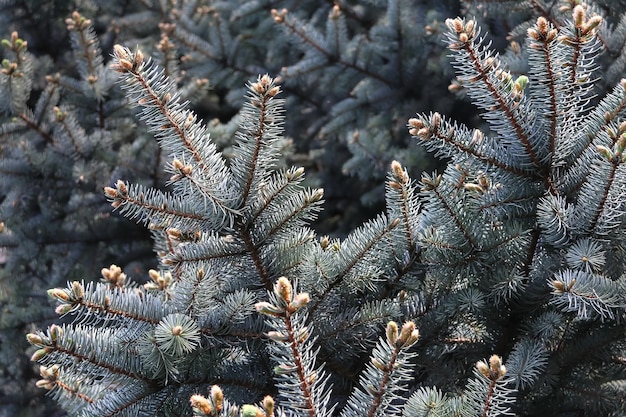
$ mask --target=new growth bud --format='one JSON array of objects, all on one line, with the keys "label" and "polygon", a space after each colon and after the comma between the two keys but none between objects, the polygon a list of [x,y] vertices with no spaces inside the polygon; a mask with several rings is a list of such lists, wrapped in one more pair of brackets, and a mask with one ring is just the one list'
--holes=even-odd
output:
[{"label": "new growth bud", "polygon": [[399,331],[397,323],[393,321],[390,321],[387,325],[386,329],[386,333],[387,341],[388,341],[390,345],[394,346],[397,343]]},{"label": "new growth bud", "polygon": [[419,331],[415,327],[414,322],[408,321],[403,325],[398,338],[396,344],[399,347],[407,348],[413,345],[419,338]]},{"label": "new growth bud", "polygon": [[288,12],[287,9],[284,8],[279,11],[275,9],[272,9],[271,12],[273,18],[276,23],[283,23]]},{"label": "new growth bud", "polygon": [[61,301],[66,301],[66,302],[70,300],[70,298],[66,291],[63,289],[58,288],[55,288],[47,290],[47,293],[49,297],[54,298]]},{"label": "new growth bud", "polygon": [[214,406],[216,410],[219,414],[222,411],[223,407],[224,397],[223,393],[221,389],[218,385],[213,385],[211,388],[210,396]]},{"label": "new growth bud", "polygon": [[391,164],[391,168],[394,176],[401,184],[406,184],[409,180],[408,174],[405,172],[402,166],[399,162],[394,160]]},{"label": "new growth bud", "polygon": [[269,417],[274,417],[274,413],[275,405],[274,399],[270,396],[268,395],[267,397],[266,395],[262,401],[262,405],[265,411],[266,416]]},{"label": "new growth bud", "polygon": [[310,298],[308,293],[305,292],[296,294],[289,306],[291,310],[295,311],[300,309],[305,306],[310,302]]},{"label": "new growth bud", "polygon": [[274,292],[281,300],[287,304],[291,303],[293,296],[293,288],[289,280],[285,277],[280,277],[277,281],[274,286]]},{"label": "new growth bud", "polygon": [[43,379],[37,381],[36,384],[37,387],[42,388],[49,390],[53,389],[56,385],[56,381],[59,377],[60,369],[59,365],[54,365],[50,367],[40,366],[40,374]]},{"label": "new growth bud", "polygon": [[454,19],[447,19],[446,24],[451,31],[456,34],[457,38],[460,42],[454,42],[449,45],[450,49],[457,50],[464,48],[476,35],[476,23],[473,19],[467,22],[460,18],[456,18]]},{"label": "new growth bud", "polygon": [[196,415],[209,416],[213,415],[213,409],[208,399],[201,395],[196,394],[191,396],[190,401],[193,410]]},{"label": "new growth bud", "polygon": [[275,306],[272,304],[268,302],[256,302],[255,307],[256,311],[259,313],[276,317],[280,316],[285,312],[282,308]]},{"label": "new growth bud", "polygon": [[488,364],[484,361],[478,361],[476,364],[477,371],[486,378],[494,382],[500,380],[506,373],[506,367],[502,363],[502,359],[497,355],[492,355],[489,360]]},{"label": "new growth bud", "polygon": [[265,417],[265,413],[257,407],[253,405],[248,404],[241,406],[241,417]]},{"label": "new growth bud", "polygon": [[26,337],[29,343],[30,343],[33,345],[39,346],[43,346],[43,338],[39,335],[33,333],[29,333]]}]

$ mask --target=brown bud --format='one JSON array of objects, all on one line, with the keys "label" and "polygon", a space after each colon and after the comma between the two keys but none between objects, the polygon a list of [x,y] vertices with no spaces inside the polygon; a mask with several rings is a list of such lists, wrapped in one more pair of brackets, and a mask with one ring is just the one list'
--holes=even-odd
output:
[{"label": "brown bud", "polygon": [[405,346],[408,347],[415,343],[419,336],[418,332],[415,328],[415,324],[411,321],[407,321],[402,327],[397,341],[395,346],[401,347]]},{"label": "brown bud", "polygon": [[558,34],[558,30],[555,28],[554,28],[549,31],[547,36],[546,38],[547,42],[551,42],[555,39],[556,39]]},{"label": "brown bud", "polygon": [[408,120],[408,125],[411,127],[418,129],[424,127],[424,124],[420,119],[416,118],[412,118]]},{"label": "brown bud", "polygon": [[558,294],[560,294],[564,292],[565,288],[565,286],[563,282],[557,280],[553,280],[552,283],[553,286]]},{"label": "brown bud", "polygon": [[387,340],[391,346],[395,346],[396,342],[398,341],[398,337],[399,331],[397,323],[393,321],[390,321],[387,325],[386,330],[386,334]]},{"label": "brown bud", "polygon": [[583,32],[586,34],[592,31],[598,26],[599,26],[602,21],[602,17],[598,15],[594,15],[589,19],[587,21],[583,28]]},{"label": "brown bud", "polygon": [[59,304],[55,309],[55,313],[59,315],[63,315],[67,313],[72,310],[73,306],[70,304]]},{"label": "brown bud", "polygon": [[265,89],[264,87],[261,83],[257,82],[252,84],[252,88],[258,93],[260,94],[264,93]]},{"label": "brown bud", "polygon": [[390,187],[398,190],[402,189],[402,185],[399,183],[395,181],[388,181],[387,183]]},{"label": "brown bud", "polygon": [[430,123],[431,123],[433,130],[437,130],[439,128],[441,121],[441,116],[438,112],[434,112],[431,117]]},{"label": "brown bud", "polygon": [[274,413],[275,405],[274,399],[270,396],[268,395],[263,398],[262,403],[262,404],[264,411],[265,409],[266,417],[274,417]]},{"label": "brown bud", "polygon": [[394,176],[398,179],[404,179],[404,171],[401,165],[398,161],[394,160],[391,164],[392,171]]},{"label": "brown bud", "polygon": [[317,190],[316,188],[310,198],[310,200],[311,202],[315,202],[320,201],[323,197],[324,193],[324,189],[322,188],[318,188]]},{"label": "brown bud", "polygon": [[521,52],[521,47],[519,43],[515,41],[511,41],[510,44],[510,48],[513,53],[518,54]]},{"label": "brown bud", "polygon": [[126,184],[121,180],[118,180],[116,183],[116,187],[119,192],[122,196],[126,196],[128,191]]},{"label": "brown bud", "polygon": [[459,18],[454,18],[456,19],[447,18],[445,22],[446,26],[450,29],[455,31],[456,33],[460,33],[463,31],[464,27],[462,20]]},{"label": "brown bud", "polygon": [[299,293],[294,297],[292,302],[290,304],[290,308],[295,311],[307,305],[310,301],[310,297],[308,293],[304,292],[303,293]]},{"label": "brown bud", "polygon": [[272,304],[268,302],[256,302],[255,307],[256,311],[262,314],[278,317],[284,313],[283,309]]},{"label": "brown bud", "polygon": [[279,86],[275,86],[271,88],[267,93],[268,96],[273,97],[280,93],[280,88]]},{"label": "brown bud", "polygon": [[574,9],[573,14],[574,24],[576,28],[582,28],[583,25],[585,21],[585,11],[582,5],[578,4]]},{"label": "brown bud", "polygon": [[172,163],[172,165],[176,170],[180,170],[182,169],[184,165],[183,164],[180,160],[176,159],[174,159]]},{"label": "brown bud", "polygon": [[36,351],[35,351],[30,360],[34,362],[38,362],[39,361],[47,354],[52,350],[49,348],[43,348]]},{"label": "brown bud", "polygon": [[34,345],[39,345],[40,347],[43,343],[43,341],[42,337],[36,334],[32,333],[28,333],[26,336],[28,342]]},{"label": "brown bud", "polygon": [[283,23],[285,18],[285,14],[282,13],[282,11],[280,12],[275,9],[272,9],[271,11],[273,18],[276,23]]},{"label": "brown bud", "polygon": [[382,371],[388,371],[388,366],[379,360],[373,357],[371,359],[371,363],[378,369]]},{"label": "brown bud", "polygon": [[478,184],[472,183],[465,183],[463,186],[465,190],[469,191],[474,192],[482,193],[484,191],[482,187]]},{"label": "brown bud", "polygon": [[274,291],[277,296],[281,299],[287,303],[291,302],[293,298],[293,288],[290,282],[287,278],[283,276],[278,279],[274,286]]},{"label": "brown bud", "polygon": [[210,395],[217,412],[221,412],[223,408],[224,397],[223,393],[221,389],[218,385],[213,385],[211,388]]},{"label": "brown bud", "polygon": [[49,289],[47,292],[48,296],[49,296],[58,300],[65,301],[69,301],[70,297],[69,296],[65,290],[60,288],[52,288],[54,289]]},{"label": "brown bud", "polygon": [[143,64],[144,60],[144,56],[142,51],[138,49],[137,49],[135,53],[134,58],[135,66],[138,67]]},{"label": "brown bud", "polygon": [[191,396],[190,401],[192,407],[198,412],[203,414],[207,416],[214,414],[213,409],[209,401],[204,396],[196,394]]},{"label": "brown bud", "polygon": [[112,199],[117,197],[117,190],[111,187],[105,187],[104,190],[104,192],[107,197]]},{"label": "brown bud", "polygon": [[39,388],[42,388],[48,390],[52,390],[55,386],[56,385],[55,382],[44,379],[36,381],[35,386]]},{"label": "brown bud", "polygon": [[418,133],[414,136],[418,136],[421,140],[426,140],[430,138],[431,134],[431,132],[429,128],[425,127],[421,129],[420,129],[415,133]]},{"label": "brown bud", "polygon": [[474,34],[474,30],[476,23],[476,21],[474,20],[469,20],[465,25],[465,31],[468,35],[472,35]]},{"label": "brown bud", "polygon": [[49,328],[49,330],[50,338],[52,342],[56,342],[58,338],[62,337],[63,333],[63,328],[55,324],[52,324]]},{"label": "brown bud", "polygon": [[476,367],[477,369],[484,377],[489,378],[490,378],[490,369],[488,365],[483,361],[479,361],[476,363]]}]

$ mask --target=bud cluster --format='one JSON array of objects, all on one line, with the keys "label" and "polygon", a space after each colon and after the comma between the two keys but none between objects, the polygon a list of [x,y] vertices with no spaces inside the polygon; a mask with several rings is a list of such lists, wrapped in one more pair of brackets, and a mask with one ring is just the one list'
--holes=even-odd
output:
[{"label": "bud cluster", "polygon": [[341,241],[338,239],[332,239],[327,235],[325,235],[320,238],[320,244],[321,248],[325,251],[330,250],[336,252],[340,251],[341,247]]},{"label": "bud cluster", "polygon": [[584,36],[591,33],[592,34],[595,29],[602,21],[602,17],[598,15],[594,15],[589,18],[587,18],[584,7],[579,4],[574,8],[573,13],[574,24],[576,29]]},{"label": "bud cluster", "polygon": [[275,80],[270,77],[270,76],[266,74],[258,78],[257,82],[251,84],[250,86],[251,90],[258,94],[262,96],[275,97],[280,91],[280,87],[275,84]]},{"label": "bud cluster", "polygon": [[40,366],[40,374],[42,378],[36,382],[36,386],[48,390],[55,388],[58,379],[60,374],[60,369],[59,365],[54,365],[50,367]]},{"label": "bud cluster", "polygon": [[557,29],[552,27],[545,17],[542,16],[537,19],[535,26],[528,29],[527,32],[528,35],[531,39],[540,43],[532,43],[530,47],[536,49],[540,49],[544,47],[541,44],[546,44],[551,42],[556,39],[558,33]]},{"label": "bud cluster", "polygon": [[506,367],[502,363],[502,358],[496,355],[492,355],[489,360],[488,364],[484,361],[479,361],[476,363],[476,367],[480,374],[490,380],[494,382],[500,380],[506,373]]},{"label": "bud cluster", "polygon": [[477,34],[476,29],[476,22],[472,20],[465,22],[465,20],[458,17],[454,19],[446,19],[445,23],[448,28],[457,36],[458,42],[454,42],[449,45],[450,49],[455,50],[459,50],[464,48],[469,42],[475,38]]},{"label": "bud cluster", "polygon": [[[190,402],[194,417],[215,417],[223,415],[224,407],[224,394],[219,386],[213,385],[210,393],[209,398],[199,394],[195,394],[190,397]],[[261,401],[261,407],[249,404],[243,405],[238,414],[236,408],[230,410],[228,415],[234,417],[237,415],[241,417],[275,417],[275,403],[273,398],[268,395]]]},{"label": "bud cluster", "polygon": [[389,345],[395,348],[401,349],[407,348],[416,343],[419,338],[419,331],[415,327],[414,322],[410,321],[406,322],[399,330],[398,323],[391,321],[387,324],[386,331],[386,337]]},{"label": "bud cluster", "polygon": [[[442,121],[441,116],[438,112],[433,112],[430,117],[430,120],[427,121],[416,118],[409,119],[408,123],[409,129],[409,133],[413,136],[418,138],[424,141],[431,139],[439,130]],[[452,129],[447,135],[451,135],[454,133]]]},{"label": "bud cluster", "polygon": [[309,303],[310,299],[309,294],[305,292],[296,294],[294,296],[292,284],[286,277],[280,277],[275,284],[273,290],[278,305],[275,305],[269,302],[259,302],[255,304],[255,309],[260,313],[271,316],[278,317],[282,316],[286,313],[292,314],[304,307]]},{"label": "bud cluster", "polygon": [[71,17],[66,19],[65,22],[69,31],[82,31],[88,29],[92,22],[90,19],[86,18],[76,11],[74,11],[71,16]]},{"label": "bud cluster", "polygon": [[559,41],[560,41],[568,45],[574,45],[588,40],[595,36],[596,30],[602,21],[602,17],[598,15],[594,15],[588,18],[586,15],[585,8],[580,4],[573,8],[573,17],[575,32],[574,34],[567,34],[559,37]]},{"label": "bud cluster", "polygon": [[1,42],[4,48],[11,50],[16,56],[16,62],[12,62],[6,58],[1,61],[2,73],[8,76],[18,77],[22,77],[23,73],[19,69],[22,59],[21,53],[25,52],[27,48],[27,41],[24,40],[18,37],[18,34],[15,30],[11,35],[10,39],[2,39]]},{"label": "bud cluster", "polygon": [[597,150],[605,159],[614,164],[618,164],[626,161],[626,155],[624,151],[626,147],[626,133],[621,133],[615,142],[612,148],[602,145],[597,145],[596,148]]},{"label": "bud cluster", "polygon": [[113,70],[122,73],[130,72],[135,73],[139,71],[143,65],[144,61],[143,53],[138,48],[134,54],[129,49],[117,44],[114,47],[114,61],[110,68]]},{"label": "bud cluster", "polygon": [[172,275],[169,271],[162,275],[160,272],[153,269],[150,269],[148,273],[150,278],[153,282],[148,282],[144,284],[144,289],[149,290],[147,291],[154,290],[164,291],[168,289],[172,282]]},{"label": "bud cluster", "polygon": [[288,12],[288,10],[284,8],[280,10],[280,11],[276,9],[272,9],[271,12],[273,18],[275,22],[279,24],[283,23]]},{"label": "bud cluster", "polygon": [[49,327],[47,334],[39,333],[29,333],[26,337],[29,343],[41,349],[36,350],[31,357],[31,361],[37,362],[44,358],[49,353],[55,350],[56,343],[63,335],[64,331],[62,327],[54,324]]},{"label": "bud cluster", "polygon": [[491,183],[487,177],[483,172],[479,172],[477,176],[476,182],[468,182],[463,185],[466,190],[482,194],[489,190]]},{"label": "bud cluster", "polygon": [[128,196],[128,188],[126,184],[121,180],[117,180],[115,188],[111,187],[105,187],[104,190],[105,196],[111,200],[112,207],[117,208],[121,206],[124,202],[124,201]]},{"label": "bud cluster", "polygon": [[577,279],[573,278],[569,283],[564,283],[563,281],[557,280],[553,280],[552,282],[552,286],[554,289],[555,294],[560,295],[570,291],[575,284]]},{"label": "bud cluster", "polygon": [[174,182],[186,177],[190,176],[192,172],[192,166],[188,164],[186,165],[182,162],[175,158],[172,163],[173,168],[176,173],[170,177],[170,182]]},{"label": "bud cluster", "polygon": [[122,271],[120,267],[116,265],[112,264],[109,268],[102,268],[101,271],[102,278],[101,282],[109,283],[113,287],[123,287],[126,283],[127,276]]},{"label": "bud cluster", "polygon": [[224,396],[220,387],[214,384],[211,388],[210,396],[207,398],[201,395],[197,394],[191,396],[190,401],[194,414],[194,416],[201,417],[211,417],[220,415],[223,409],[224,403]]},{"label": "bud cluster", "polygon": [[71,311],[75,304],[81,300],[82,300],[84,293],[84,288],[81,282],[74,281],[69,289],[54,288],[47,291],[48,296],[61,302],[56,308],[55,310],[57,314],[62,315]]},{"label": "bud cluster", "polygon": [[424,174],[421,179],[423,186],[420,191],[431,191],[437,188],[439,185],[442,179],[442,175],[440,174],[436,176],[430,176],[426,174]]},{"label": "bud cluster", "polygon": [[12,51],[17,54],[17,53],[25,51],[27,48],[27,41],[26,41],[18,37],[18,32],[14,31],[11,34],[10,39],[3,39],[1,42],[4,47]]}]

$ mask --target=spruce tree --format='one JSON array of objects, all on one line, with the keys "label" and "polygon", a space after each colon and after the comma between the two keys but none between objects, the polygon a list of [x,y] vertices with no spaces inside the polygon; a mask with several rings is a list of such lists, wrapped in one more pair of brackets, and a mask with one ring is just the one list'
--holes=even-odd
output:
[{"label": "spruce tree", "polygon": [[168,159],[169,191],[163,191],[119,180],[103,191],[118,212],[147,226],[153,233],[161,267],[149,273],[151,281],[140,287],[115,266],[102,270],[103,282],[92,284],[77,280],[48,292],[58,303],[57,312],[73,320],[27,336],[37,349],[31,358],[42,365],[39,386],[47,389],[71,415],[237,415],[370,416],[483,415],[619,416],[625,412],[625,352],[626,280],[623,268],[626,138],[626,79],[595,104],[592,99],[600,43],[596,34],[603,18],[579,5],[559,28],[540,16],[527,31],[528,73],[514,76],[486,42],[475,20],[459,18],[446,20],[448,44],[459,81],[490,127],[488,133],[449,121],[438,112],[420,113],[408,121],[409,135],[449,162],[442,173],[424,174],[418,182],[400,162],[391,162],[385,185],[386,211],[340,239],[316,235],[310,226],[322,206],[323,190],[305,187],[303,168],[278,168],[284,123],[280,84],[267,74],[248,84],[235,145],[228,156],[218,150],[205,125],[185,106],[174,83],[140,51],[116,46],[113,66],[130,101],[141,108],[140,119],[150,127]]}]

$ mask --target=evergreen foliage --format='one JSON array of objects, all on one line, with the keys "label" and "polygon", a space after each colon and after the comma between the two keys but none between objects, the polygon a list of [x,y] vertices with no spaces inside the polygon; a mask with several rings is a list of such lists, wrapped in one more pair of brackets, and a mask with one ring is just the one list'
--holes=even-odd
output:
[{"label": "evergreen foliage", "polygon": [[[418,183],[398,161],[392,162],[385,183],[386,210],[342,238],[316,235],[310,226],[322,207],[323,189],[306,187],[303,168],[279,166],[285,125],[279,82],[265,74],[249,84],[231,153],[220,152],[196,114],[188,109],[174,83],[140,51],[116,46],[112,69],[118,73],[129,100],[141,108],[140,118],[149,126],[168,160],[169,188],[166,192],[120,180],[104,189],[115,210],[148,226],[153,235],[162,267],[149,273],[151,281],[140,287],[115,266],[102,270],[103,283],[72,282],[48,292],[58,302],[57,311],[72,320],[27,336],[36,349],[31,359],[41,364],[42,386],[71,414],[86,416],[140,415],[257,416],[291,415],[488,416],[515,415],[586,416],[620,416],[626,411],[624,224],[626,140],[626,80],[622,80],[596,104],[592,102],[600,44],[596,35],[603,18],[579,4],[558,28],[542,15],[527,30],[528,73],[514,77],[486,42],[475,19],[448,19],[446,37],[459,81],[489,126],[489,134],[450,121],[436,112],[419,114],[408,121],[409,133],[432,152],[450,160],[442,174],[424,174]],[[278,10],[274,19],[287,19]]]},{"label": "evergreen foliage", "polygon": [[71,67],[46,75],[53,67],[52,57],[36,57],[28,51],[29,44],[15,31],[2,42],[5,51],[0,78],[2,129],[0,164],[0,214],[1,222],[0,246],[5,250],[0,271],[0,356],[2,407],[12,408],[9,404],[26,404],[32,396],[31,366],[24,356],[25,343],[23,338],[28,326],[47,326],[53,318],[45,292],[51,286],[59,286],[70,280],[91,276],[105,264],[115,261],[133,270],[133,266],[152,263],[152,247],[149,242],[149,233],[117,216],[111,216],[102,188],[120,175],[157,185],[160,181],[158,171],[159,152],[150,135],[140,133],[125,98],[115,86],[115,79],[105,66],[102,51],[91,20],[75,12],[68,16],[65,23],[71,45]]},{"label": "evergreen foliage", "polygon": [[[308,32],[321,34],[330,40],[333,21],[342,26],[342,44],[332,57],[309,74],[281,75],[292,109],[281,143],[279,166],[287,168],[294,161],[307,166],[309,185],[325,183],[328,197],[319,229],[339,237],[374,212],[354,202],[362,196],[370,202],[380,200],[384,193],[379,179],[389,161],[408,151],[401,159],[413,167],[423,163],[425,153],[409,145],[403,122],[417,108],[449,108],[453,98],[418,87],[424,83],[446,85],[449,77],[441,71],[443,45],[436,36],[425,36],[424,23],[442,19],[458,7],[454,2],[422,3],[409,14],[398,12],[407,2],[344,3],[340,9],[329,3],[292,1],[270,2],[231,1],[225,2],[175,1],[140,2],[75,0],[67,3],[31,0],[9,0],[0,4],[0,18],[7,38],[14,29],[28,50],[16,76],[3,74],[2,144],[3,184],[0,194],[2,205],[2,268],[0,280],[0,385],[6,414],[27,403],[37,409],[43,402],[33,396],[28,376],[33,373],[21,352],[25,349],[23,333],[49,325],[50,311],[42,290],[73,279],[95,278],[102,265],[119,264],[133,277],[144,277],[145,264],[154,265],[148,232],[111,215],[99,190],[121,177],[146,186],[162,187],[159,150],[141,124],[137,125],[109,73],[103,70],[115,42],[139,46],[155,57],[184,99],[207,120],[217,147],[229,158],[239,122],[244,84],[259,73],[277,74],[301,61],[311,44],[293,42],[272,14],[272,9],[289,10],[287,21]],[[341,114],[348,122],[335,123],[332,132],[319,133],[334,117],[336,104],[348,100],[358,85],[386,76],[387,101],[380,101],[381,94],[359,97],[359,102]],[[375,134],[378,144],[355,166],[341,174],[341,167],[351,155],[346,139],[352,140],[356,128],[367,121],[368,127],[360,134]],[[406,60],[403,69],[410,91],[398,82],[397,61]],[[64,23],[76,9],[88,25]],[[9,66],[17,60],[10,47],[2,52]],[[32,112],[32,124],[16,118],[22,112]],[[387,48],[390,39],[404,39],[395,49]],[[359,182],[343,174],[360,171]],[[431,77],[419,78],[427,66]],[[207,89],[208,77],[212,80],[212,89]]]},{"label": "evergreen foliage", "polygon": [[[416,110],[450,111],[455,103],[451,95],[434,93],[445,90],[452,74],[446,62],[444,45],[436,28],[447,17],[459,14],[458,2],[393,0],[368,2],[348,1],[344,2],[237,0],[226,2],[173,2],[167,6],[157,2],[150,8],[116,19],[113,23],[130,45],[139,44],[146,55],[170,57],[163,60],[165,73],[175,80],[190,76],[209,79],[217,94],[201,105],[224,121],[236,113],[243,103],[246,82],[263,73],[277,74],[292,113],[285,123],[285,137],[293,142],[295,154],[291,159],[307,168],[309,183],[325,187],[327,204],[320,226],[330,233],[344,234],[367,219],[362,213],[374,214],[381,209],[384,196],[383,181],[390,162],[395,159],[404,161],[407,168],[420,169],[435,167],[435,161],[408,139],[404,128],[405,122]],[[160,34],[159,51],[155,51],[155,34],[145,29],[157,27]],[[171,57],[182,56],[180,62]]]}]

